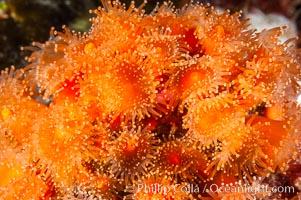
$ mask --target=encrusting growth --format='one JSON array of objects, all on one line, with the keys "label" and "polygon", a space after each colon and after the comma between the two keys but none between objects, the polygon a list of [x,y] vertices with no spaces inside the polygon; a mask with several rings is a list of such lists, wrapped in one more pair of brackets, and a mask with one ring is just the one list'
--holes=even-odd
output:
[{"label": "encrusting growth", "polygon": [[[276,28],[256,33],[248,28],[248,21],[241,18],[240,13],[218,12],[211,7],[192,3],[177,11],[169,1],[158,6],[148,15],[143,9],[145,2],[137,8],[133,2],[128,8],[120,2],[103,0],[103,7],[92,12],[97,16],[91,19],[92,26],[88,33],[74,33],[64,26],[62,32],[51,30],[49,40],[43,44],[34,42],[32,46],[22,48],[33,52],[26,60],[30,63],[21,70],[12,69],[1,72],[0,81],[0,174],[6,174],[0,177],[0,198],[5,200],[18,199],[26,200],[33,199],[152,199],[212,199],[297,198],[300,175],[291,174],[288,180],[285,175],[292,168],[301,167],[300,153],[301,145],[301,106],[296,102],[301,90],[300,51],[294,45],[294,38],[282,43],[278,38],[285,28]],[[247,191],[237,192],[232,191],[219,193],[200,189],[209,184],[220,186],[227,184],[236,189],[242,185],[255,186],[260,178],[271,189],[277,176],[281,176],[286,183],[293,185],[295,192],[291,194],[274,194],[268,191],[255,194]]]}]

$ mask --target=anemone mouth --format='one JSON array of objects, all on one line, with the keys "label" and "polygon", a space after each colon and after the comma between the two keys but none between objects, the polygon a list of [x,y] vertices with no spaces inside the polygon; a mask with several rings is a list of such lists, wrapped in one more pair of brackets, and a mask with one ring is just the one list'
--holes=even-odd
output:
[{"label": "anemone mouth", "polygon": [[[120,66],[115,69],[116,70],[116,74],[112,76],[116,77],[116,81],[117,85],[121,88],[118,88],[119,92],[122,109],[123,110],[131,110],[137,108],[141,108],[145,101],[146,102],[151,102],[151,98],[155,98],[154,97],[154,94],[156,90],[156,88],[150,88],[148,87],[152,87],[151,80],[149,80],[149,82],[143,80],[146,80],[151,77],[146,78],[145,75],[142,70],[138,66],[125,63],[121,63]],[[152,90],[153,91],[149,91],[148,88]],[[152,93],[152,97],[150,95],[150,93]]]},{"label": "anemone mouth", "polygon": [[180,145],[180,141],[176,140],[175,141],[171,141],[165,142],[159,147],[158,152],[158,157],[154,165],[155,168],[153,170],[158,171],[156,172],[160,174],[160,176],[166,176],[174,179],[181,178],[185,179],[188,177],[188,173],[187,169],[192,165],[192,157],[191,152],[189,147],[184,146]]},{"label": "anemone mouth", "polygon": [[[151,61],[155,61],[160,70],[164,70],[168,71],[172,67],[174,63],[179,62],[183,56],[187,54],[188,51],[185,44],[180,40],[181,36],[177,35],[173,35],[169,27],[164,28],[164,27],[161,28],[159,27],[155,29],[152,29],[145,33],[142,37],[137,40],[137,48],[138,54],[149,57]],[[169,68],[166,69],[162,68],[163,64]]]}]

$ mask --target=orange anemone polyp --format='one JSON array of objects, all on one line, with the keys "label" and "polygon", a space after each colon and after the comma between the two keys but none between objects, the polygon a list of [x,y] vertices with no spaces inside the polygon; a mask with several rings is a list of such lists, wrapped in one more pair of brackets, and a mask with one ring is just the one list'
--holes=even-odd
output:
[{"label": "orange anemone polyp", "polygon": [[196,117],[198,119],[196,125],[197,130],[200,132],[204,131],[209,130],[213,127],[217,125],[215,124],[222,120],[220,119],[224,116],[219,112],[215,112],[213,111],[211,112],[207,112],[205,116],[200,118]]},{"label": "orange anemone polyp", "polygon": [[172,177],[175,176],[180,176],[187,177],[188,173],[186,169],[192,164],[193,160],[188,147],[181,146],[179,141],[171,141],[164,143],[160,148],[158,154],[159,154],[158,158],[155,163],[157,168],[162,172],[167,173],[165,174]]},{"label": "orange anemone polyp", "polygon": [[139,102],[139,98],[147,98],[147,95],[142,93],[144,92],[140,90],[142,89],[140,88],[134,83],[130,81],[125,81],[121,80],[122,88],[123,92],[124,91],[121,95],[122,95],[121,97],[123,102],[128,102],[131,104],[123,104],[126,109],[128,105],[130,107],[128,108],[129,110],[131,106],[137,106],[135,105]]},{"label": "orange anemone polyp", "polygon": [[44,200],[49,199],[53,192],[53,187],[52,183],[48,180],[46,179],[47,175],[43,175],[39,174],[39,172],[26,171],[22,168],[22,175],[17,177],[15,176],[11,181],[8,187],[1,188],[0,192],[1,200],[22,199],[23,200],[31,199],[35,199]]},{"label": "orange anemone polyp", "polygon": [[4,164],[1,163],[0,166],[1,179],[0,180],[0,187],[5,187],[11,182],[17,178],[19,178],[23,175],[22,171],[21,166],[16,165],[18,164],[13,164],[13,166]]},{"label": "orange anemone polyp", "polygon": [[111,61],[105,61],[106,67],[102,69],[102,74],[89,74],[89,79],[87,84],[81,85],[81,90],[80,101],[85,101],[82,103],[89,105],[95,105],[101,112],[101,117],[105,119],[111,119],[113,122],[120,115],[121,123],[138,118],[140,120],[146,116],[150,116],[150,113],[160,115],[153,110],[157,92],[157,88],[160,83],[155,80],[155,74],[149,65],[151,65],[147,60],[143,60],[133,52],[128,52],[117,56]]},{"label": "orange anemone polyp", "polygon": [[126,130],[122,131],[118,137],[114,140],[110,146],[109,153],[109,161],[110,165],[109,167],[110,171],[118,177],[122,179],[127,183],[129,183],[135,180],[146,172],[149,164],[151,164],[156,153],[155,148],[155,144],[158,142],[154,139],[154,135],[147,129],[142,130],[139,126],[138,130]]},{"label": "orange anemone polyp", "polygon": [[225,31],[223,26],[219,25],[216,25],[211,32],[211,37],[209,36],[208,38],[204,39],[203,44],[202,44],[204,49],[204,53],[210,55],[216,54],[216,52],[214,51],[218,50],[221,45],[222,45],[223,39],[225,36]]},{"label": "orange anemone polyp", "polygon": [[[230,108],[216,108],[212,107],[211,109],[207,110],[206,109],[202,104],[199,104],[190,114],[189,112],[189,117],[184,119],[186,124],[186,119],[192,129],[191,129],[193,137],[200,139],[202,138],[206,140],[214,140],[214,141],[218,140],[223,129],[225,124],[229,123],[231,117],[233,117],[235,112]],[[188,120],[190,117],[192,120]]]},{"label": "orange anemone polyp", "polygon": [[210,74],[204,69],[187,69],[189,70],[185,70],[179,74],[179,79],[177,87],[177,92],[182,98],[188,96],[191,92],[199,89],[199,87],[201,87],[205,85],[207,80],[207,76]]},{"label": "orange anemone polyp", "polygon": [[192,88],[197,83],[205,79],[206,75],[206,74],[205,70],[201,70],[195,71],[194,69],[183,74],[180,80],[180,82],[179,86],[181,90],[181,92],[185,91]]},{"label": "orange anemone polyp", "polygon": [[288,134],[286,129],[285,128],[285,123],[286,122],[273,120],[265,117],[259,116],[255,116],[254,119],[253,118],[251,124],[253,127],[256,123],[256,129],[262,133],[261,136],[262,139],[264,139],[268,140],[269,144],[274,145],[272,146],[279,147],[281,144],[281,142],[287,135]]},{"label": "orange anemone polyp", "polygon": [[119,152],[115,155],[117,159],[118,159],[126,165],[129,163],[127,162],[134,162],[137,160],[139,160],[139,156],[140,154],[143,155],[143,152],[139,152],[138,149],[142,150],[144,148],[148,147],[143,145],[150,145],[146,143],[141,143],[137,140],[139,140],[139,136],[138,135],[128,134],[127,132],[123,132],[119,137],[114,143],[114,148],[118,148],[118,150]]}]

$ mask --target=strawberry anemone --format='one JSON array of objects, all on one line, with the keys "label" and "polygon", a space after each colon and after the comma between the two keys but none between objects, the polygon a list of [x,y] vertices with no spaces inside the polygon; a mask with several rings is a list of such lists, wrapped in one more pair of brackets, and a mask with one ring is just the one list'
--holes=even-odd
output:
[{"label": "strawberry anemone", "polygon": [[292,102],[296,101],[298,91],[300,87],[299,83],[300,77],[298,62],[299,57],[297,52],[295,50],[294,40],[289,40],[281,44],[278,37],[285,31],[281,28],[275,28],[270,30],[266,30],[258,34],[258,38],[259,42],[251,59],[246,62],[246,69],[250,72],[248,76],[252,79],[251,87],[257,87],[259,92],[261,89],[261,98],[269,107],[276,104],[281,105],[285,105],[287,101]]},{"label": "strawberry anemone", "polygon": [[247,122],[248,125],[252,127],[253,131],[256,131],[258,137],[256,142],[260,145],[255,145],[258,152],[262,152],[265,156],[262,160],[265,164],[263,167],[273,172],[276,170],[284,171],[290,161],[294,159],[298,153],[297,150],[298,142],[294,138],[298,137],[297,135],[298,129],[292,129],[292,124],[301,123],[291,119],[282,120],[282,121],[270,119],[262,116],[251,116]]},{"label": "strawberry anemone", "polygon": [[210,10],[208,15],[204,14],[199,20],[200,22],[197,27],[195,33],[196,36],[199,40],[199,45],[202,49],[204,54],[213,56],[222,54],[223,56],[231,59],[235,59],[240,65],[250,58],[253,52],[251,48],[248,47],[251,45],[255,45],[256,36],[253,34],[255,30],[248,30],[247,27],[249,26],[246,19],[240,19],[241,13],[230,14],[230,11],[226,11],[222,13],[214,10]]},{"label": "strawberry anemone", "polygon": [[226,136],[230,137],[233,132],[240,125],[244,123],[244,118],[247,114],[246,111],[236,106],[231,94],[227,93],[220,93],[218,96],[210,98],[201,99],[196,102],[189,107],[187,114],[183,116],[183,127],[189,130],[187,136],[201,142],[204,146],[208,146],[213,143],[215,143]]},{"label": "strawberry anemone", "polygon": [[190,104],[197,100],[216,95],[220,86],[224,86],[226,83],[225,76],[229,74],[228,69],[226,69],[234,63],[230,61],[219,57],[204,56],[196,59],[192,59],[180,66],[174,68],[166,87],[174,91],[178,98],[184,103],[188,103]]},{"label": "strawberry anemone", "polygon": [[[28,156],[26,153],[15,153],[18,151],[13,152],[13,150],[9,151],[11,152],[7,152],[11,155],[6,155],[1,153],[0,156],[1,161],[0,164],[0,171],[2,175],[0,183],[0,187],[3,188],[7,187],[9,184],[15,180],[24,176],[24,169],[22,168],[24,165],[28,165],[29,161],[28,158],[27,160]],[[3,148],[6,146],[0,148],[1,152],[3,152]],[[6,144],[2,141],[1,140],[1,145],[2,143]],[[23,158],[21,157],[24,156]]]},{"label": "strawberry anemone", "polygon": [[[141,35],[144,30],[143,28],[143,24],[141,21],[141,16],[142,18],[144,13],[143,9],[144,3],[138,8],[136,9],[133,1],[127,10],[125,5],[118,1],[108,2],[110,1],[102,1],[104,8],[100,8],[93,11],[97,16],[96,18],[92,18],[92,26],[90,34],[92,36],[94,45],[97,47],[101,46],[101,53],[108,57],[113,56],[117,51],[121,53],[128,51],[128,49],[136,50],[135,41]],[[117,35],[120,37],[112,37],[112,35]]]},{"label": "strawberry anemone", "polygon": [[185,145],[181,145],[180,141],[179,140],[175,140],[173,141],[168,141],[163,143],[158,149],[158,157],[152,170],[157,173],[161,176],[165,176],[170,177],[175,179],[179,178],[188,179],[192,177],[190,175],[189,177],[189,173],[187,170],[191,165],[193,162],[193,157],[192,153],[191,148]]},{"label": "strawberry anemone", "polygon": [[[85,105],[90,105],[91,109],[97,108],[101,112],[100,117],[103,119],[110,119],[115,120],[119,115],[124,123],[129,120],[135,121],[136,117],[139,121],[146,116],[150,116],[150,114],[160,115],[155,109],[155,101],[158,87],[160,83],[156,79],[155,75],[162,73],[160,69],[150,63],[149,60],[136,54],[136,52],[128,52],[123,54],[117,55],[113,58],[105,61],[101,63],[102,67],[101,69],[94,69],[99,71],[98,72],[89,74],[89,79],[81,85],[81,94],[79,100]],[[87,112],[93,112],[89,108]]]},{"label": "strawberry anemone", "polygon": [[147,129],[141,130],[141,127],[138,127],[138,129],[129,131],[125,130],[119,133],[117,138],[113,141],[109,150],[109,154],[110,172],[124,181],[126,185],[140,179],[143,176],[148,174],[149,168],[153,164],[156,153],[156,145],[158,142],[154,137],[154,135]]},{"label": "strawberry anemone", "polygon": [[49,99],[51,95],[56,95],[63,87],[62,83],[63,83],[67,80],[71,81],[80,71],[82,67],[82,61],[80,57],[83,53],[84,45],[81,44],[84,40],[84,35],[76,34],[72,32],[64,26],[63,27],[64,32],[59,32],[51,29],[50,33],[50,37],[49,41],[44,44],[36,42],[33,43],[33,46],[29,47],[24,47],[21,49],[33,51],[30,57],[27,58],[27,60],[30,64],[23,69],[26,71],[26,80],[30,80],[29,83],[34,92],[37,88],[39,89],[38,93],[42,94],[45,99]]},{"label": "strawberry anemone", "polygon": [[68,187],[82,170],[82,162],[87,159],[87,155],[89,155],[87,148],[89,136],[94,133],[94,127],[87,122],[81,109],[70,103],[66,102],[64,106],[60,105],[51,105],[49,108],[48,115],[42,118],[37,125],[33,141],[37,148],[37,149],[33,154],[39,161],[42,164],[49,167],[49,171],[53,172],[53,180],[58,185]]},{"label": "strawberry anemone", "polygon": [[0,144],[1,144],[0,151],[0,171],[1,175],[0,184],[0,193],[1,199],[5,200],[14,199],[48,199],[53,194],[54,190],[53,182],[52,182],[49,171],[45,168],[38,166],[33,161],[32,156],[30,150],[23,145],[23,149],[21,151],[19,147],[20,144],[15,145],[6,137],[4,133],[0,132],[1,133],[0,138],[1,139]]},{"label": "strawberry anemone", "polygon": [[[285,171],[289,163],[296,158],[298,146],[298,129],[296,125],[300,123],[297,117],[293,118],[288,118],[286,114],[289,112],[284,109],[280,121],[279,118],[275,119],[273,115],[269,115],[273,119],[263,116],[253,115],[247,115],[246,110],[236,110],[231,107],[223,106],[216,104],[212,104],[209,108],[203,103],[199,108],[204,112],[204,116],[197,107],[192,107],[195,115],[192,116],[189,109],[187,116],[184,117],[184,124],[189,123],[190,128],[187,136],[199,146],[201,151],[206,157],[206,162],[203,160],[206,164],[202,169],[205,176],[214,177],[217,172],[222,170],[228,174],[232,175],[252,181],[254,175],[267,176],[269,173],[277,171]],[[218,108],[219,112],[214,110]],[[291,110],[289,113],[292,114]]]},{"label": "strawberry anemone", "polygon": [[237,175],[236,168],[232,169],[233,165],[242,154],[242,151],[245,147],[245,143],[249,141],[250,128],[245,125],[245,118],[247,115],[247,111],[233,104],[234,102],[230,94],[219,95],[219,96],[202,100],[188,108],[188,112],[183,118],[183,126],[189,130],[186,136],[189,140],[194,142],[195,146],[199,147],[203,152],[207,154],[207,165],[204,173],[210,172],[211,178],[218,171],[222,170],[229,171],[234,171],[235,175]]},{"label": "strawberry anemone", "polygon": [[45,200],[50,198],[52,194],[51,189],[46,182],[45,182],[40,178],[35,176],[27,175],[18,179],[17,179],[8,186],[10,187],[5,188],[5,190],[0,192],[2,200],[19,199],[38,199]]},{"label": "strawberry anemone", "polygon": [[39,116],[47,110],[47,107],[31,98],[32,93],[26,85],[24,80],[22,80],[22,71],[13,69],[3,71],[1,72],[0,87],[0,128],[3,133],[6,137],[10,138],[11,142],[20,145],[28,145],[34,131],[34,125],[37,123]]},{"label": "strawberry anemone", "polygon": [[100,124],[95,124],[91,130],[86,141],[86,151],[82,152],[84,153],[84,160],[89,163],[91,163],[96,162],[99,170],[102,170],[102,166],[106,165],[108,161],[108,158],[110,146],[110,142],[111,142],[113,137],[111,133],[102,125],[104,124],[98,123]]},{"label": "strawberry anemone", "polygon": [[137,51],[139,55],[145,56],[149,57],[150,61],[157,62],[157,66],[161,65],[165,67],[161,70],[167,71],[173,67],[177,63],[186,55],[188,51],[184,42],[181,41],[182,35],[172,35],[170,27],[164,28],[157,27],[159,28],[147,30],[140,38],[136,40],[137,44]]}]

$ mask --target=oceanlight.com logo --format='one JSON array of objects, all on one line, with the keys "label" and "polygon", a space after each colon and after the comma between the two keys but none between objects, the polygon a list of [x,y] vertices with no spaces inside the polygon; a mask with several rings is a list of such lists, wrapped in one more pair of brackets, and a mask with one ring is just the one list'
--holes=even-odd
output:
[{"label": "oceanlight.com logo", "polygon": [[233,193],[248,194],[252,196],[256,197],[257,195],[270,196],[277,193],[280,194],[291,194],[295,193],[295,189],[294,186],[274,186],[272,187],[266,184],[250,185],[236,185],[230,184],[222,185],[220,186],[216,184],[212,184],[208,185],[205,184],[205,191],[209,193],[217,193],[222,194]]},{"label": "oceanlight.com logo", "polygon": [[206,193],[213,196],[220,196],[230,194],[241,194],[242,196],[246,196],[251,199],[257,199],[258,196],[264,196],[266,197],[273,196],[273,194],[295,194],[295,186],[274,186],[272,187],[266,184],[251,184],[253,185],[236,183],[234,184],[224,184],[220,185],[216,184],[204,184],[202,187],[198,185],[194,184],[184,184],[165,185],[156,183],[154,184],[137,184],[137,192],[139,193],[141,192],[147,194],[156,194],[167,195],[172,193],[175,194],[180,193],[193,194],[201,194],[201,195]]}]

